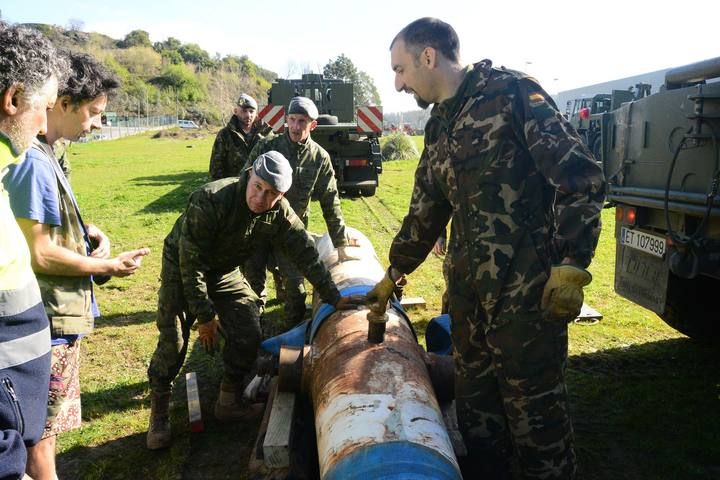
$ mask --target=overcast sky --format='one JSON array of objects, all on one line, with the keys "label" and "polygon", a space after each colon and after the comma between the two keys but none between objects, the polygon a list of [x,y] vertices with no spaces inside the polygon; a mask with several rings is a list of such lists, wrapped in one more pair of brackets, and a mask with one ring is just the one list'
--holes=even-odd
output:
[{"label": "overcast sky", "polygon": [[374,1],[320,0],[301,1],[273,0],[176,0],[172,2],[130,0],[99,2],[68,0],[3,0],[0,4],[3,19],[12,22],[46,23],[67,26],[71,18],[84,21],[84,31],[96,31],[121,40],[130,30],[141,29],[148,31],[153,42],[172,36],[185,43],[197,43],[210,53],[248,55],[252,61],[284,77],[289,73],[295,78],[303,71],[321,72],[323,64],[343,53],[373,78],[380,92],[385,112],[418,109],[410,95],[395,92],[389,58],[389,43],[397,32],[408,23],[422,16],[436,16],[453,25],[460,36],[462,63],[472,63],[489,57],[497,66],[502,65],[532,74],[551,93],[720,56],[718,33],[720,0],[698,0],[684,4],[655,1],[569,1],[407,0]]}]

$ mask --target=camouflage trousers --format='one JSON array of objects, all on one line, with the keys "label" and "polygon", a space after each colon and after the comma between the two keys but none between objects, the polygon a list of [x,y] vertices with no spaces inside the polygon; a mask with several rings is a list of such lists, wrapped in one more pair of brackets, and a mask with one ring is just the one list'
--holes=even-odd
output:
[{"label": "camouflage trousers", "polygon": [[452,320],[452,334],[456,367],[455,383],[457,412],[460,430],[468,448],[468,458],[500,465],[498,471],[509,470],[509,459],[515,454],[525,479],[570,479],[575,477],[576,466],[573,433],[564,374],[567,358],[567,324],[553,322],[543,318],[539,306],[544,282],[535,283],[525,291],[524,305],[537,305],[524,311],[504,308],[502,298],[497,304],[500,311],[489,320],[481,304],[479,290],[458,269],[450,269],[447,295],[449,310]]},{"label": "camouflage trousers", "polygon": [[268,246],[264,246],[256,249],[243,266],[243,271],[254,291],[260,296],[265,289],[266,277],[266,269],[277,267],[285,294],[284,319],[284,327],[289,328],[293,327],[304,319],[306,308],[305,302],[307,297],[307,293],[304,284],[304,276],[291,260],[283,253]]},{"label": "camouflage trousers", "polygon": [[[215,307],[224,339],[223,358],[224,372],[223,381],[231,383],[241,383],[254,362],[261,339],[259,300],[242,274],[237,269],[224,275],[209,274],[206,278],[208,293]],[[163,393],[170,391],[172,382],[178,374],[186,356],[191,328],[196,318],[190,313],[184,296],[179,270],[175,265],[163,260],[158,303],[157,324],[159,335],[158,343],[148,369],[148,377],[152,392]]]}]

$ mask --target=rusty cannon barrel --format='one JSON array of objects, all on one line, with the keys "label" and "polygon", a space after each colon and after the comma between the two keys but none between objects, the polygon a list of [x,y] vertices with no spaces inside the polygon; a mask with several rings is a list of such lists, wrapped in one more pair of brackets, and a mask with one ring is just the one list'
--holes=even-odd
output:
[{"label": "rusty cannon barrel", "polygon": [[[302,347],[282,346],[280,352],[279,389],[300,391],[310,396],[314,411],[320,474],[324,480],[349,479],[418,479],[437,480],[462,478],[430,377],[428,356],[418,343],[410,322],[397,301],[388,308],[384,335],[379,343],[368,341],[368,309],[337,311],[315,299],[312,322],[309,327],[308,342]],[[327,234],[317,242],[320,255],[343,295],[365,294],[383,277],[384,271],[369,240],[358,231],[350,229],[349,235],[357,240],[359,246],[345,247],[354,259],[341,262]]]}]

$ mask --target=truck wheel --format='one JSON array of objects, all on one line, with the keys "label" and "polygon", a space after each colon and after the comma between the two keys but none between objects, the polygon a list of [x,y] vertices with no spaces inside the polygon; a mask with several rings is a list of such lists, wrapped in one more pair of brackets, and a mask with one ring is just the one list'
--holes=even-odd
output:
[{"label": "truck wheel", "polygon": [[683,279],[670,272],[665,312],[660,317],[670,326],[682,333],[700,342],[714,344],[720,344],[720,323],[717,318],[717,312],[711,304],[720,290],[720,280],[704,276],[699,276],[693,279]]},{"label": "truck wheel", "polygon": [[374,196],[376,192],[376,186],[371,186],[373,187],[365,187],[361,189],[360,190],[361,195],[367,197]]}]

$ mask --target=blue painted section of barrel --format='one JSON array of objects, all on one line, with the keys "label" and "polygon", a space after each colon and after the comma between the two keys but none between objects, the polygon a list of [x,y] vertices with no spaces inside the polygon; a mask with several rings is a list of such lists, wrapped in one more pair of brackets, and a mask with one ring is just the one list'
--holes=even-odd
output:
[{"label": "blue painted section of barrel", "polygon": [[370,445],[356,449],[338,461],[324,476],[322,480],[461,480],[462,476],[452,461],[435,450],[419,444],[405,441],[390,442]]}]

